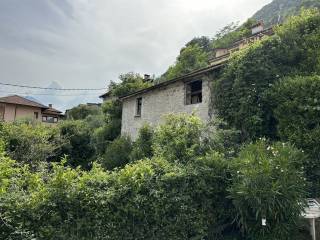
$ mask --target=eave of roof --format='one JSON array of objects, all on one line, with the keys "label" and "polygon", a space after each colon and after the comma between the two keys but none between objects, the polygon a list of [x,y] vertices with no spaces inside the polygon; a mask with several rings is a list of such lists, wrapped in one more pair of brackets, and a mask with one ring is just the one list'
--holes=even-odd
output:
[{"label": "eave of roof", "polygon": [[47,108],[49,109],[46,109],[42,112],[45,114],[55,114],[59,115],[63,113],[62,112],[56,109],[52,108]]},{"label": "eave of roof", "polygon": [[34,101],[28,99],[20,96],[18,95],[10,95],[12,96],[8,96],[0,98],[0,103],[14,104],[18,105],[34,107],[45,109],[48,109],[48,107],[44,105]]},{"label": "eave of roof", "polygon": [[157,89],[161,87],[166,86],[185,79],[194,77],[204,73],[210,72],[210,71],[221,68],[223,65],[224,67],[224,63],[223,63],[216,65],[212,65],[208,67],[200,69],[185,75],[169,80],[155,85],[126,95],[120,96],[119,99],[122,100],[138,95],[144,93]]},{"label": "eave of roof", "polygon": [[99,96],[99,98],[103,98],[108,97],[111,93],[111,91],[109,91]]}]

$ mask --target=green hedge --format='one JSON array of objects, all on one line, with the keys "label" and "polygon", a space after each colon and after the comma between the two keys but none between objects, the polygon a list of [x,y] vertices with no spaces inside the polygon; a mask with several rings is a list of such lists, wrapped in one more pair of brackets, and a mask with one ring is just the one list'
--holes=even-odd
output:
[{"label": "green hedge", "polygon": [[[230,159],[206,146],[211,144],[208,138],[205,145],[199,138],[207,133],[199,120],[192,115],[169,116],[166,123],[155,130],[152,142],[154,150],[162,148],[153,158],[140,160],[123,168],[109,172],[95,163],[90,172],[65,166],[66,160],[41,171],[32,171],[25,165],[21,165],[5,156],[3,145],[0,142],[0,239],[32,240],[63,239],[120,239],[210,239],[214,240],[227,239],[260,239],[259,223],[264,209],[268,223],[266,236],[273,236],[277,233],[282,233],[278,240],[285,240],[295,236],[305,189],[300,160],[304,157],[302,153],[289,145],[275,144],[270,147],[264,142],[259,142],[243,149],[238,158]],[[171,141],[164,141],[170,136]]]},{"label": "green hedge", "polygon": [[305,77],[301,76],[297,76],[292,78],[286,78],[282,80],[273,87],[270,92],[270,96],[273,101],[273,108],[274,115],[277,121],[277,128],[279,136],[283,141],[289,141],[305,151],[308,155],[308,159],[305,161],[304,166],[306,169],[307,176],[312,185],[311,193],[314,197],[318,197],[320,192],[320,119],[320,76],[311,76]]}]

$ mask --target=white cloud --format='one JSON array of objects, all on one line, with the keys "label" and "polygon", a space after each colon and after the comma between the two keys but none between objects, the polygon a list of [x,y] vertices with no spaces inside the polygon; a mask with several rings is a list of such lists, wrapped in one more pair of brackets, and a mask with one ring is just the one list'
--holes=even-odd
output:
[{"label": "white cloud", "polygon": [[108,80],[115,80],[120,73],[131,71],[153,73],[158,75],[164,72],[169,65],[173,63],[181,47],[195,36],[200,36],[204,35],[213,36],[216,31],[232,21],[243,21],[271,0],[230,0],[226,1],[208,0],[107,0],[62,0],[58,1],[48,0],[30,0],[28,6],[17,0],[3,0],[0,4],[0,70],[2,74],[1,81],[24,84],[47,86],[54,80],[64,87],[98,87],[105,86]]}]

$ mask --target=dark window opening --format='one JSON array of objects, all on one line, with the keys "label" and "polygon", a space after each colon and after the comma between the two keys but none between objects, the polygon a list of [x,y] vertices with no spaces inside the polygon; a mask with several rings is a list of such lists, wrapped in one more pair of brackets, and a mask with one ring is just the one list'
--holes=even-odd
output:
[{"label": "dark window opening", "polygon": [[42,116],[42,121],[48,123],[57,123],[59,121],[58,117],[48,116]]},{"label": "dark window opening", "polygon": [[187,105],[201,103],[202,101],[202,81],[193,81],[195,82],[187,83],[186,86],[186,103]]},{"label": "dark window opening", "polygon": [[39,113],[38,112],[34,112],[34,118],[37,119],[38,119]]},{"label": "dark window opening", "polygon": [[136,116],[141,116],[142,108],[142,98],[137,98],[136,103]]}]

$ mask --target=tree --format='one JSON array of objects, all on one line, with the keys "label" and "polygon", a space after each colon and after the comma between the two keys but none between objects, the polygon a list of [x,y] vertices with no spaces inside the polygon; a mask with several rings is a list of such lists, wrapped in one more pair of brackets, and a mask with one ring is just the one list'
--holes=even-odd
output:
[{"label": "tree", "polygon": [[284,141],[288,141],[303,150],[308,154],[308,161],[306,161],[304,166],[306,170],[308,180],[312,183],[312,189],[311,194],[315,197],[319,196],[320,180],[320,107],[320,76],[311,76],[307,77],[297,76],[292,78],[290,77],[283,79],[273,86],[270,92],[270,98],[273,99],[273,110],[275,118],[277,121],[277,128],[279,137]]},{"label": "tree", "polygon": [[120,97],[121,96],[135,92],[135,91],[149,87],[151,84],[148,82],[144,81],[140,74],[139,74],[131,72],[125,74],[121,74],[119,77],[120,82],[119,83],[111,82],[109,88],[111,91],[112,96]]},{"label": "tree", "polygon": [[227,48],[231,46],[235,41],[240,40],[243,38],[251,36],[251,29],[254,24],[258,22],[257,21],[253,19],[248,19],[243,25],[239,26],[239,23],[235,23],[233,22],[229,24],[216,33],[216,34],[212,42],[212,45],[213,49],[218,48]]},{"label": "tree", "polygon": [[166,72],[162,77],[162,79],[170,80],[171,79],[187,74],[191,72],[205,67],[208,66],[208,56],[209,56],[205,49],[201,47],[196,43],[194,44],[190,44],[182,49],[181,48],[180,54],[177,58],[175,64],[169,67],[169,68]]},{"label": "tree", "polygon": [[[306,182],[302,168],[304,156],[302,152],[289,145],[281,143],[268,144],[266,140],[261,140],[256,143],[246,146],[232,163],[233,175],[232,180],[233,182],[229,190],[230,195],[237,212],[236,219],[243,232],[251,239],[267,240],[273,239],[290,240],[297,230],[297,223],[300,217],[304,207],[304,199],[306,196]],[[266,227],[261,223],[264,218],[266,221]]]},{"label": "tree", "polygon": [[[196,37],[194,38],[189,42],[185,45],[187,47],[197,45],[207,53],[210,53],[212,50],[212,43],[211,39],[205,36],[201,36],[203,37]],[[183,49],[182,50],[183,52]]]},{"label": "tree", "polygon": [[84,104],[80,104],[80,105],[71,109],[67,111],[67,117],[68,119],[77,120],[83,120],[89,116],[92,115],[100,115],[101,113],[101,109],[100,107],[95,105],[91,106],[86,105]]},{"label": "tree", "polygon": [[108,145],[115,139],[120,136],[121,130],[122,106],[122,102],[118,98],[122,96],[151,86],[151,82],[145,82],[143,78],[138,74],[130,72],[132,73],[123,74],[119,76],[120,83],[111,82],[109,88],[111,92],[111,95],[116,98],[113,100],[107,101],[103,103],[102,108],[103,113],[105,117],[105,124],[99,128],[95,130],[93,140],[97,146],[97,150],[100,155],[103,155]]},{"label": "tree", "polygon": [[60,124],[59,127],[61,137],[65,143],[61,147],[60,151],[60,155],[67,155],[67,161],[70,166],[76,167],[80,166],[84,169],[90,169],[92,160],[95,155],[95,149],[91,141],[91,132],[87,125],[85,121],[77,120],[78,121],[72,120],[73,121],[65,121]]}]

